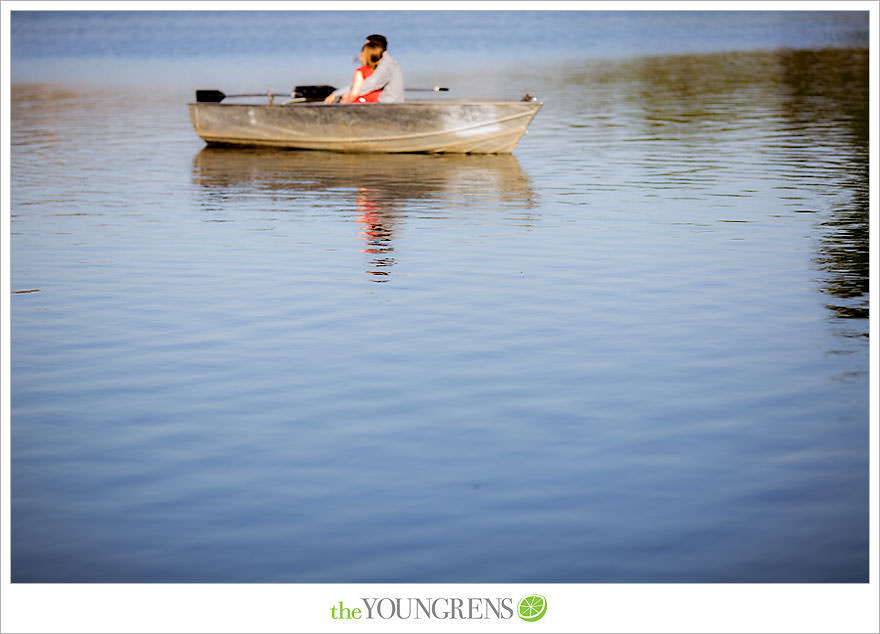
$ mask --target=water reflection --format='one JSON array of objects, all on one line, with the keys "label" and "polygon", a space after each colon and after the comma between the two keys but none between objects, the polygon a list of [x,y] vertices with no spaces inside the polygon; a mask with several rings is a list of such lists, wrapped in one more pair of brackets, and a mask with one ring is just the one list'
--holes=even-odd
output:
[{"label": "water reflection", "polygon": [[559,116],[571,122],[559,135],[577,135],[604,159],[593,168],[601,176],[593,180],[679,204],[697,201],[706,217],[686,218],[707,223],[728,221],[749,222],[757,218],[783,218],[793,213],[815,215],[813,263],[818,270],[818,290],[830,299],[825,303],[835,318],[842,318],[867,336],[867,321],[869,276],[869,57],[866,49],[756,51],[649,57],[568,68],[555,79],[554,89],[574,100],[589,88],[589,98],[581,100],[579,116]]},{"label": "water reflection", "polygon": [[394,262],[395,236],[409,214],[451,216],[457,207],[492,206],[520,210],[518,221],[528,224],[534,221],[527,211],[536,206],[536,197],[528,178],[513,155],[441,155],[381,154],[373,155],[267,149],[205,148],[194,157],[192,179],[204,193],[203,206],[214,209],[233,206],[260,193],[274,199],[288,197],[294,205],[291,209],[304,210],[315,204],[342,199],[354,220],[360,225],[361,250],[370,257],[366,273],[377,282],[386,282]]},{"label": "water reflection", "polygon": [[376,188],[359,187],[356,194],[357,220],[361,227],[361,237],[366,243],[363,252],[374,256],[371,262],[371,266],[367,273],[379,278],[374,281],[381,282],[389,275],[389,268],[396,262],[391,255],[394,251],[393,236],[395,218],[385,210],[377,200],[377,192]]},{"label": "water reflection", "polygon": [[[869,299],[869,107],[868,93],[869,80],[867,51],[792,51],[781,54],[780,59],[788,91],[784,104],[788,120],[793,128],[808,128],[812,131],[814,144],[823,148],[828,162],[836,164],[841,172],[839,187],[847,196],[838,197],[833,204],[830,217],[821,223],[821,233],[815,263],[827,274],[821,282],[821,291],[832,298],[827,306],[838,318],[867,320]],[[859,335],[867,336],[867,322]]]}]

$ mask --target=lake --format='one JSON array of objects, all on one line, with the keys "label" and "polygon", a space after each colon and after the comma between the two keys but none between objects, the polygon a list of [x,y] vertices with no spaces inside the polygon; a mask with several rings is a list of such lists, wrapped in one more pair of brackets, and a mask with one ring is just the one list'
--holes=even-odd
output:
[{"label": "lake", "polygon": [[[12,580],[24,582],[867,582],[869,565],[868,12],[82,12],[24,12],[11,17],[10,235]],[[206,148],[191,128],[186,107],[196,89],[251,92],[314,83],[346,84],[365,34],[385,33],[411,87],[449,85],[451,98],[536,96],[545,104],[512,156],[372,155]]]}]

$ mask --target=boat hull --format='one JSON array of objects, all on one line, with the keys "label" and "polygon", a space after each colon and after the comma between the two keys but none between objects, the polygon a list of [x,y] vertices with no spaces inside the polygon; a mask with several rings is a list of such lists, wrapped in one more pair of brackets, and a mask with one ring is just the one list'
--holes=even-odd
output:
[{"label": "boat hull", "polygon": [[209,145],[255,146],[352,152],[398,153],[402,152],[508,154],[512,152],[542,104],[538,102],[425,100],[394,104],[368,104],[328,105],[321,103],[305,103],[290,105],[274,105],[189,103],[190,118],[196,133]]}]

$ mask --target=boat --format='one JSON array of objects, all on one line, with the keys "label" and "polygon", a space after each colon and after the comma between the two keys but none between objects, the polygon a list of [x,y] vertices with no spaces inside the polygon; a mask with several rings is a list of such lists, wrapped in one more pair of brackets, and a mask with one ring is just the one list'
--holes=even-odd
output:
[{"label": "boat", "polygon": [[399,103],[351,104],[327,104],[315,98],[295,98],[277,105],[269,92],[269,103],[221,103],[226,97],[218,91],[197,91],[197,100],[188,105],[191,122],[196,133],[210,146],[267,147],[361,153],[445,153],[468,154],[510,154],[526,132],[528,126],[543,104],[527,94],[521,101],[511,100],[414,99]]}]

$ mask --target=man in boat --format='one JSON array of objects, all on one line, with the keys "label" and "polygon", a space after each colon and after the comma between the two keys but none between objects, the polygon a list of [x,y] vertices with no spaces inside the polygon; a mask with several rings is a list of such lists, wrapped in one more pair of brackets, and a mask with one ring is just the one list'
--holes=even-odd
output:
[{"label": "man in boat", "polygon": [[[387,51],[387,40],[384,36],[377,34],[372,34],[366,37],[366,43],[378,46],[382,49],[382,56],[374,72],[364,80],[359,93],[363,94],[378,90],[382,91],[378,99],[378,103],[399,103],[404,101],[404,86],[402,73],[396,61]],[[351,85],[338,89],[332,93],[325,99],[325,103],[331,104],[337,101],[350,90]]]}]

